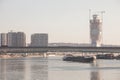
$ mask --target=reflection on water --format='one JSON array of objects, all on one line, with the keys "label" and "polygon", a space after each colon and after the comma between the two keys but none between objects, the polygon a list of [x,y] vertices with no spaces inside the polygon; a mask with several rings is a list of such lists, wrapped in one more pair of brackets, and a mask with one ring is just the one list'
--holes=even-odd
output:
[{"label": "reflection on water", "polygon": [[49,80],[47,79],[48,75],[47,59],[43,58],[20,58],[18,59],[0,59],[0,80]]},{"label": "reflection on water", "polygon": [[62,61],[62,59],[60,58],[50,58],[49,61],[49,80],[120,80],[120,60],[97,60],[96,63],[82,63],[74,62]]},{"label": "reflection on water", "polygon": [[91,79],[89,80],[101,80],[100,77],[101,79],[100,75],[100,72],[98,68],[99,68],[99,66],[98,62],[94,62],[96,63],[93,63],[92,62],[91,67],[95,69],[91,71]]},{"label": "reflection on water", "polygon": [[53,57],[45,58],[37,57],[35,58],[29,58],[7,59],[0,59],[0,80],[120,80],[120,60],[99,60],[95,63],[84,63],[72,62],[62,61],[62,57]]}]

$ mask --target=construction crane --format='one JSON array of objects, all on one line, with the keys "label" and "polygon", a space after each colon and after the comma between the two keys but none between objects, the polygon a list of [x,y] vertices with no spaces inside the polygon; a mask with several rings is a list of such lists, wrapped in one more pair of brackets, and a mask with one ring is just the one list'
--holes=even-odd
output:
[{"label": "construction crane", "polygon": [[[95,13],[100,13],[101,15],[101,19],[103,23],[103,13],[104,15],[105,11],[98,11]],[[91,18],[91,12],[92,12],[90,8],[89,10],[89,21]]]},{"label": "construction crane", "polygon": [[96,12],[101,14],[101,19],[103,24],[103,14],[106,12],[104,11],[98,11]]}]

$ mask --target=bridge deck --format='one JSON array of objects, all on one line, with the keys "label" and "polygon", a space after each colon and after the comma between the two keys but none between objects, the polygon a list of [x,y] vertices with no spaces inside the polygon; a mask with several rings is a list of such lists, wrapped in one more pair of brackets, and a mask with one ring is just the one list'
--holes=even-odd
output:
[{"label": "bridge deck", "polygon": [[90,52],[95,53],[93,52],[107,53],[120,53],[120,47],[71,47],[66,46],[62,47],[0,47],[0,53],[29,53],[44,52]]}]

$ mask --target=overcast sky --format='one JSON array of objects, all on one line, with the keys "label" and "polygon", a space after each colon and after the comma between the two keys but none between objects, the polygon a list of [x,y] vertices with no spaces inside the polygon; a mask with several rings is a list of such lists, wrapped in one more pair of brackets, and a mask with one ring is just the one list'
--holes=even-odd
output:
[{"label": "overcast sky", "polygon": [[89,29],[89,9],[91,9],[92,14],[93,14],[99,11],[105,11],[105,13],[103,17],[103,28],[102,26],[103,32],[103,43],[106,44],[119,44],[120,46],[120,1],[118,0],[0,0],[0,31],[1,33],[11,31],[9,30],[18,31],[22,31],[26,33],[28,39],[26,40],[29,41],[30,41],[30,35],[34,33],[48,33],[49,35],[49,42],[59,42],[84,43],[88,43],[90,42]]}]

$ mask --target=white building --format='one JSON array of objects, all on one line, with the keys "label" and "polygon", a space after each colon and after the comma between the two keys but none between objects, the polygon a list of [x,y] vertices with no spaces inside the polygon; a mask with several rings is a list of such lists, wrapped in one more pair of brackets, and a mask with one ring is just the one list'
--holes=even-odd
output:
[{"label": "white building", "polygon": [[32,34],[31,37],[31,46],[34,47],[44,47],[48,46],[48,34],[42,33],[44,34],[37,33],[36,34]]},{"label": "white building", "polygon": [[17,37],[17,46],[20,47],[25,47],[26,45],[26,36],[24,32],[18,32],[16,33]]},{"label": "white building", "polygon": [[25,33],[21,32],[8,32],[8,47],[25,47],[26,45],[26,37]]},{"label": "white building", "polygon": [[8,32],[8,47],[16,47],[17,46],[17,42],[16,37],[17,39],[16,32]]},{"label": "white building", "polygon": [[93,19],[90,20],[90,35],[91,41],[91,45],[96,47],[101,46],[102,38],[102,24],[101,19],[99,19],[98,15],[93,15]]},{"label": "white building", "polygon": [[7,46],[7,33],[1,33],[1,46],[3,47]]}]

